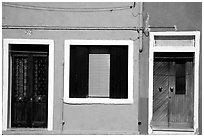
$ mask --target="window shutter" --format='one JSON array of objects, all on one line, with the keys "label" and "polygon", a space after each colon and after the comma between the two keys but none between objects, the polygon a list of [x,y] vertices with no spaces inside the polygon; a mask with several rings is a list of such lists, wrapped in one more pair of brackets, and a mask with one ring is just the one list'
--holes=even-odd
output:
[{"label": "window shutter", "polygon": [[69,96],[72,98],[83,98],[87,97],[88,93],[88,48],[84,46],[72,45],[70,47],[70,92]]},{"label": "window shutter", "polygon": [[126,46],[113,46],[111,49],[110,67],[110,98],[128,98],[128,47]]}]

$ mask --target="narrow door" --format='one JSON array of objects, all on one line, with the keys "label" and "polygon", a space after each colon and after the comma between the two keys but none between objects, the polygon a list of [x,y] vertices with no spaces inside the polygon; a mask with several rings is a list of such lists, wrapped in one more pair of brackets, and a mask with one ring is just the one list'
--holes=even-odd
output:
[{"label": "narrow door", "polygon": [[181,60],[177,60],[171,63],[170,71],[169,86],[169,127],[172,128],[177,128],[181,129],[189,128],[193,128],[193,104],[194,100],[193,79],[193,68],[192,63],[191,61]]},{"label": "narrow door", "polygon": [[168,79],[169,73],[169,62],[159,61],[158,62],[154,62],[153,80],[153,113],[152,124],[154,128],[167,128],[168,126],[169,100],[168,101],[169,95],[169,77]]},{"label": "narrow door", "polygon": [[40,127],[44,128],[47,127],[47,120],[48,90],[48,55],[47,53],[27,52],[11,52],[11,71],[12,69],[11,88],[12,92],[11,93],[11,127],[32,127],[30,128],[36,127]]},{"label": "narrow door", "polygon": [[[193,102],[194,102],[193,98],[194,94],[193,87],[193,60],[192,56],[186,55],[180,56],[173,53],[158,54],[155,54],[154,62],[153,83],[153,116],[151,125],[153,126],[153,129],[184,129],[193,128]],[[167,58],[167,54],[169,54]]]}]

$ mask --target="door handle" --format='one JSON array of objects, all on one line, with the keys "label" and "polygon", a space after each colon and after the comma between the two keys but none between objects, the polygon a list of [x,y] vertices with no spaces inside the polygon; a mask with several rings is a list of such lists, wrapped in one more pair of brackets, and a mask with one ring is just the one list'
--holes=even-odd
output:
[{"label": "door handle", "polygon": [[158,88],[159,92],[162,92],[162,87],[160,87]]},{"label": "door handle", "polygon": [[170,91],[173,92],[174,91],[174,87],[170,87]]},{"label": "door handle", "polygon": [[41,102],[42,101],[42,97],[40,96],[37,97],[37,102]]},{"label": "door handle", "polygon": [[23,96],[19,96],[18,98],[17,96],[17,101],[19,102],[23,102],[24,100]]}]

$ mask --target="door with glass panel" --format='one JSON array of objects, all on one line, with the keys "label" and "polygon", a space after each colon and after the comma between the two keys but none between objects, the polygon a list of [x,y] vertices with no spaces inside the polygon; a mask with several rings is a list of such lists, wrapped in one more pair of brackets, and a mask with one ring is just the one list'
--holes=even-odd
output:
[{"label": "door with glass panel", "polygon": [[45,128],[47,127],[48,95],[48,46],[42,45],[40,50],[36,48],[32,45],[20,45],[14,44],[16,45],[10,45],[10,70],[11,74],[10,78],[11,92],[11,127],[14,128]]},{"label": "door with glass panel", "polygon": [[156,52],[154,53],[153,76],[153,116],[151,125],[153,129],[188,129],[193,128],[194,100],[194,86],[193,82],[194,74],[194,53],[178,53]]}]

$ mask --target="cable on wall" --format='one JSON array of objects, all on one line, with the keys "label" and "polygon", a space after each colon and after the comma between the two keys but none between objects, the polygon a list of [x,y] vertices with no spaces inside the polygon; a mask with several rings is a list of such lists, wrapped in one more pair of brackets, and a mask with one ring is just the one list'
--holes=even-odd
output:
[{"label": "cable on wall", "polygon": [[131,9],[136,5],[125,6],[115,7],[111,7],[95,8],[68,8],[52,7],[39,6],[27,5],[20,4],[10,3],[5,3],[5,2],[1,4],[4,6],[10,7],[23,9],[34,10],[49,11],[66,12],[110,12],[114,11],[127,10]]},{"label": "cable on wall", "polygon": [[74,26],[37,26],[33,25],[32,27],[32,25],[28,26],[29,25],[25,26],[11,25],[2,25],[2,29],[18,29],[25,30],[23,29],[28,30],[127,30],[138,31],[144,29],[141,27],[90,27]]},{"label": "cable on wall", "polygon": [[132,11],[132,13],[133,17],[137,17],[138,16],[143,14],[139,12],[140,13],[135,13],[136,7],[137,5],[135,1],[133,4]]}]

